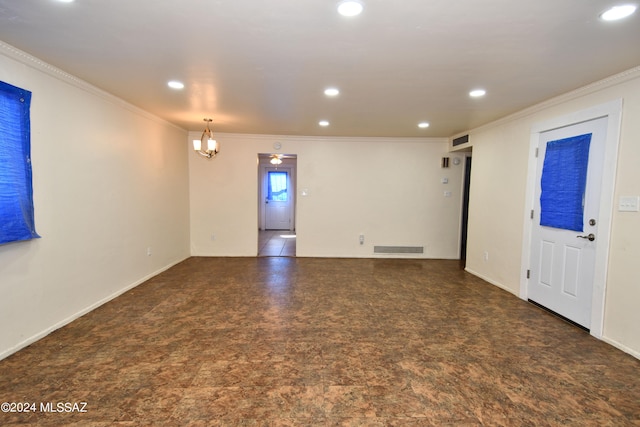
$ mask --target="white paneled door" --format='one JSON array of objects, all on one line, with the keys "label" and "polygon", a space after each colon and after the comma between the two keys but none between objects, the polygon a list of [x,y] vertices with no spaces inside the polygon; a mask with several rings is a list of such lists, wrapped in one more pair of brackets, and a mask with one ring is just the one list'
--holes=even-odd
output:
[{"label": "white paneled door", "polygon": [[264,175],[265,215],[265,229],[270,230],[290,230],[292,225],[292,213],[291,204],[292,200],[291,187],[291,168],[267,168]]},{"label": "white paneled door", "polygon": [[596,241],[598,237],[600,195],[608,118],[604,117],[540,133],[538,151],[537,171],[532,236],[530,279],[527,298],[586,328],[590,329],[594,274],[596,260]]}]

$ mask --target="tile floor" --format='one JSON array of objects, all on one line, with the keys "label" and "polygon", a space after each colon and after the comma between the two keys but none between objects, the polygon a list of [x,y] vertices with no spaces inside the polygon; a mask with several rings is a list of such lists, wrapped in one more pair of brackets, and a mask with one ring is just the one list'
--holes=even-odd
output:
[{"label": "tile floor", "polygon": [[[0,362],[0,402],[36,402],[39,410],[33,413],[0,413],[0,425],[77,426],[600,426],[640,426],[640,361],[498,288],[459,270],[457,261],[411,260],[329,259],[268,257],[260,258],[191,258]],[[40,412],[42,403],[87,403],[86,412]]]},{"label": "tile floor", "polygon": [[295,231],[281,230],[259,230],[259,251],[258,256],[277,256],[296,257],[296,242]]}]

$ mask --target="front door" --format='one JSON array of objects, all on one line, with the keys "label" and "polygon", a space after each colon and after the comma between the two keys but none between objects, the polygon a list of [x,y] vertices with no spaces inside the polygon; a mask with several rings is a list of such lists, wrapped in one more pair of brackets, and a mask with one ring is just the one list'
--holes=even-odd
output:
[{"label": "front door", "polygon": [[264,190],[265,200],[265,229],[270,230],[291,230],[291,181],[290,176],[291,172],[289,168],[267,168],[265,172],[265,186]]},{"label": "front door", "polygon": [[540,133],[531,252],[531,274],[528,290],[529,299],[588,329],[591,327],[591,311],[596,255],[595,251],[599,222],[598,217],[608,118],[604,117]]}]

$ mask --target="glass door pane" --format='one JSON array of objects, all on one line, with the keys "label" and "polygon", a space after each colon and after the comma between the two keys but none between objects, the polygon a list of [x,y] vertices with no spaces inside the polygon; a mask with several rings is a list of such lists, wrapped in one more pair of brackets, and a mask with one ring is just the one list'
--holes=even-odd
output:
[{"label": "glass door pane", "polygon": [[268,171],[268,182],[267,201],[280,201],[284,202],[288,201],[288,173],[283,171]]}]

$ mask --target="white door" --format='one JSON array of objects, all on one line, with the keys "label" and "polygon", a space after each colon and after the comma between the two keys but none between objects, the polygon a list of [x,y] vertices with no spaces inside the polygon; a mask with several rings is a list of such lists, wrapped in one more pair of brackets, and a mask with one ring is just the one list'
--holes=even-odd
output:
[{"label": "white door", "polygon": [[539,140],[531,255],[531,274],[528,290],[529,299],[587,328],[591,327],[591,308],[593,291],[596,239],[598,239],[599,209],[607,127],[607,117],[585,122],[541,133]]},{"label": "white door", "polygon": [[265,229],[270,230],[291,230],[291,170],[288,168],[266,168],[264,177],[265,213]]}]

